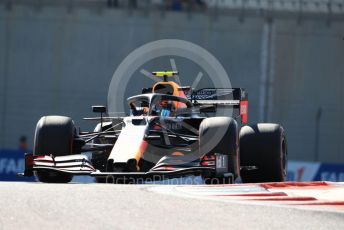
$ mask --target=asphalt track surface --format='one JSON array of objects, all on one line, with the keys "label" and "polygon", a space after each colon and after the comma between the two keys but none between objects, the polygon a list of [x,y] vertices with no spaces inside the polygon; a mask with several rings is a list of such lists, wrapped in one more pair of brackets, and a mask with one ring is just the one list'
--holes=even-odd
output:
[{"label": "asphalt track surface", "polygon": [[[52,184],[13,182],[1,182],[0,187],[0,229],[265,229],[344,229],[344,212],[313,210],[290,206],[281,206],[239,203],[229,200],[210,199],[186,196],[173,192],[176,186],[158,185],[124,185],[102,184]],[[191,184],[190,187],[184,185],[184,188],[193,188]]]}]

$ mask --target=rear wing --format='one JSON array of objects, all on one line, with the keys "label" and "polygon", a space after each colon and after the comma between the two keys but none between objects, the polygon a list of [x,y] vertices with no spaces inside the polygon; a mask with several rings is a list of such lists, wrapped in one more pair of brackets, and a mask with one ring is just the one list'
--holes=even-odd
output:
[{"label": "rear wing", "polygon": [[244,88],[205,88],[186,93],[188,98],[194,105],[198,106],[206,105],[211,106],[216,108],[220,106],[229,106],[239,110],[239,114],[241,118],[241,122],[244,124],[248,124],[248,95]]}]

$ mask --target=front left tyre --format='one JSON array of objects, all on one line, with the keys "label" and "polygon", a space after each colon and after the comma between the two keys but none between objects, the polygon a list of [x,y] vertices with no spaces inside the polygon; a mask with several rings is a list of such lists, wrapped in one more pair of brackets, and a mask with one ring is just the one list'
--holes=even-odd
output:
[{"label": "front left tyre", "polygon": [[200,154],[205,155],[220,154],[228,156],[228,169],[229,173],[232,173],[233,177],[232,179],[218,176],[213,174],[214,175],[207,175],[203,176],[204,182],[207,184],[216,184],[231,183],[235,181],[239,176],[238,153],[238,127],[237,123],[233,118],[229,117],[213,117],[204,119],[200,125],[199,134]]}]

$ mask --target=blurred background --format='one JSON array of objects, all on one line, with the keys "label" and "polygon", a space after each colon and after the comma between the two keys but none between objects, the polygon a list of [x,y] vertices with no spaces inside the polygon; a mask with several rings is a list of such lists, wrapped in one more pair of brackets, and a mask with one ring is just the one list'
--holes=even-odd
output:
[{"label": "blurred background", "polygon": [[[33,139],[36,122],[43,115],[70,115],[83,130],[92,130],[95,124],[82,121],[82,117],[92,116],[90,107],[94,104],[106,104],[109,84],[116,68],[129,53],[148,42],[160,39],[180,39],[192,42],[206,49],[218,59],[227,71],[233,87],[244,87],[249,93],[249,122],[274,122],[283,124],[288,136],[290,180],[323,180],[344,181],[344,0],[57,0],[0,0],[0,180],[15,180],[15,173],[23,169],[22,152],[30,152],[33,146]],[[180,72],[181,78],[196,77],[197,67],[193,66]],[[148,80],[138,75],[136,83],[140,86]],[[156,70],[165,65],[157,61]],[[134,86],[131,94],[139,94]]]}]

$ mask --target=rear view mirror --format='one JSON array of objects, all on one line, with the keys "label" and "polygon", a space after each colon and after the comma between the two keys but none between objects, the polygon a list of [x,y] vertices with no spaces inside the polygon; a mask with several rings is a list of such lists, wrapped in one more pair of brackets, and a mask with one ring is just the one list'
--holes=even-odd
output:
[{"label": "rear view mirror", "polygon": [[105,113],[106,111],[106,107],[101,105],[96,105],[92,106],[92,111],[96,113]]}]

